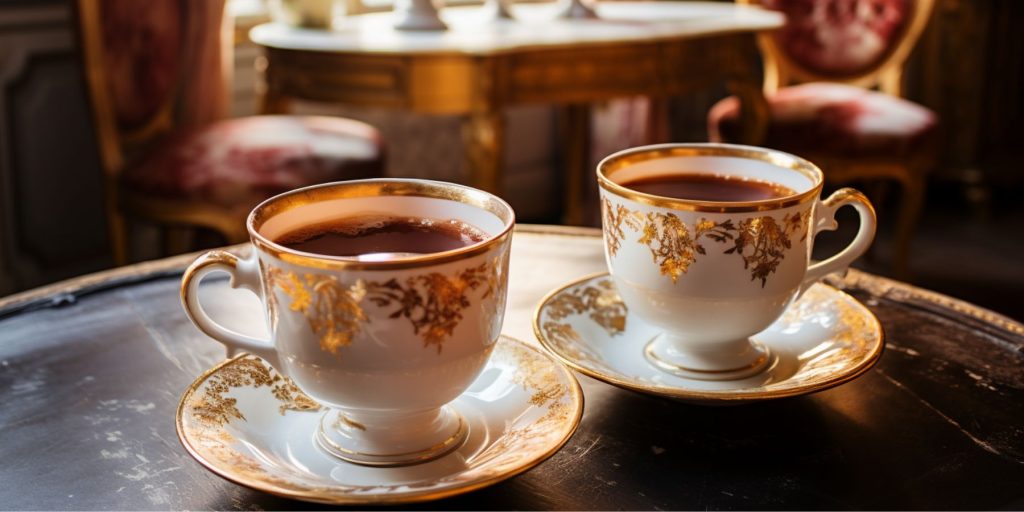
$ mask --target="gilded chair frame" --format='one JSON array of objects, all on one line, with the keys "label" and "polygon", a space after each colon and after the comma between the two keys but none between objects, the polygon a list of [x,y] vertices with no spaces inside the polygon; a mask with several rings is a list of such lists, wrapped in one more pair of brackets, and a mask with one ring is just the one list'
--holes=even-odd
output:
[{"label": "gilded chair frame", "polygon": [[[179,78],[152,116],[137,127],[123,129],[117,121],[104,52],[103,17],[100,0],[75,0],[81,59],[105,183],[105,204],[110,242],[115,263],[121,265],[128,263],[129,241],[125,214],[162,225],[165,246],[173,251],[182,251],[182,228],[200,226],[219,232],[231,243],[245,241],[247,234],[238,212],[209,204],[139,195],[123,189],[119,184],[120,177],[127,165],[131,165],[133,157],[175,128],[175,112],[181,93],[183,78]],[[220,1],[220,7],[210,6],[220,11],[220,40],[231,39],[231,19],[226,12],[226,1]],[[231,46],[224,46],[220,54],[225,83],[229,83],[228,72],[232,56]],[[188,32],[185,24],[181,56],[190,55],[195,39]],[[180,69],[185,73],[185,62],[179,62]],[[228,87],[223,87],[223,94],[228,95]]]},{"label": "gilded chair frame", "polygon": [[[903,95],[902,83],[905,64],[927,25],[936,0],[915,0],[913,10],[908,23],[899,36],[899,42],[888,51],[881,60],[858,74],[846,75],[825,75],[817,73],[802,66],[787,55],[779,46],[772,33],[763,33],[758,35],[758,43],[763,57],[764,75],[764,91],[766,95],[775,93],[780,87],[805,82],[834,82],[857,86],[869,89],[877,89],[884,93],[899,97]],[[737,0],[738,4],[761,5],[763,0]]]},{"label": "gilded chair frame", "polygon": [[[824,75],[805,68],[788,56],[779,46],[771,33],[758,34],[758,45],[762,55],[764,70],[763,92],[770,97],[782,87],[807,82],[832,82],[872,89],[897,97],[903,97],[903,76],[906,62],[926,27],[934,7],[935,0],[914,0],[913,11],[897,42],[878,62],[859,73],[848,75]],[[907,159],[885,158],[861,159],[854,161],[814,153],[802,154],[823,169],[829,182],[841,184],[856,180],[893,180],[901,184],[902,196],[898,208],[893,259],[893,273],[899,278],[908,278],[910,239],[924,204],[927,172],[936,166],[934,147],[913,158]],[[763,0],[736,0],[739,4],[762,5]],[[763,127],[762,133],[767,133],[767,127]]]}]

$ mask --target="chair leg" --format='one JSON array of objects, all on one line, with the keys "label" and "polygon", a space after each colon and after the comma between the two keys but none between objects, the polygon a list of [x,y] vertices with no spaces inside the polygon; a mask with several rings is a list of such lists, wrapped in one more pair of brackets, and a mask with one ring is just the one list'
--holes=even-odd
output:
[{"label": "chair leg", "polygon": [[894,276],[900,279],[905,280],[909,278],[909,270],[908,266],[910,246],[912,236],[923,207],[926,184],[923,173],[911,171],[912,176],[902,181],[903,192],[898,217],[895,237],[893,267]]},{"label": "chair leg", "polygon": [[106,207],[107,226],[109,241],[114,262],[116,266],[123,266],[129,263],[128,258],[129,246],[127,221],[117,205],[117,198],[108,192]]}]

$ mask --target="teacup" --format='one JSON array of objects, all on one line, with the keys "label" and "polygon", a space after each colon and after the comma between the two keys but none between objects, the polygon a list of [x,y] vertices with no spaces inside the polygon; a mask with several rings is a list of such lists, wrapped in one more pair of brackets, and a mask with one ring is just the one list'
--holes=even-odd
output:
[{"label": "teacup", "polygon": [[[869,247],[876,229],[875,211],[862,193],[849,188],[840,189],[822,202],[823,174],[815,165],[798,157],[770,149],[724,144],[664,144],[629,149],[608,156],[597,166],[607,264],[621,297],[631,312],[663,332],[644,346],[644,354],[652,365],[682,377],[707,380],[728,380],[744,378],[762,371],[772,363],[774,357],[765,346],[751,341],[750,337],[770,326],[803,291],[826,274],[843,270]],[[790,190],[789,195],[752,201],[704,201],[652,195],[628,188],[635,182],[682,174],[694,174],[731,178],[722,183],[751,180]],[[827,260],[811,264],[810,257],[816,233],[838,227],[833,215],[843,205],[852,205],[860,215],[859,232],[847,247]]]},{"label": "teacup", "polygon": [[[325,451],[345,460],[365,465],[394,466],[431,460],[454,450],[465,440],[468,426],[460,414],[446,404],[461,395],[480,373],[500,334],[506,301],[508,259],[515,213],[507,203],[488,193],[458,185],[432,181],[379,179],[333,183],[294,190],[264,201],[253,210],[246,221],[253,251],[245,260],[222,250],[204,253],[185,271],[180,292],[187,315],[200,330],[233,350],[242,350],[262,357],[312,399],[328,408],[314,437]],[[368,215],[459,221],[481,230],[484,240],[449,251],[415,255],[405,254],[383,260],[321,255],[298,251],[275,242],[287,233],[339,219]],[[206,274],[219,271],[229,273],[232,286],[247,289],[262,298],[271,339],[256,339],[220,326],[205,313],[198,300],[199,283]]]}]

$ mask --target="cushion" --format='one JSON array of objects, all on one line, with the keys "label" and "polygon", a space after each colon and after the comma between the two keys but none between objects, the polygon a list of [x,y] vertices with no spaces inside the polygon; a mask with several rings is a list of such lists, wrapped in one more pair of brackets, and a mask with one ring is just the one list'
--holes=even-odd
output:
[{"label": "cushion", "polygon": [[[904,99],[847,85],[828,83],[809,83],[781,89],[767,98],[770,109],[770,121],[764,145],[796,153],[825,154],[848,157],[899,157],[906,156],[922,147],[935,133],[938,118],[931,110]],[[737,141],[739,132],[738,113],[739,103],[736,97],[729,97],[717,103],[711,110],[708,117],[709,140],[719,142]]]},{"label": "cushion", "polygon": [[867,71],[888,55],[904,33],[915,0],[763,0],[764,7],[784,12],[787,21],[782,29],[774,32],[773,37],[783,53],[801,67],[817,74],[832,77],[853,76]]},{"label": "cushion", "polygon": [[347,119],[315,116],[254,116],[216,122],[205,127],[176,134],[163,141],[135,165],[130,166],[122,176],[123,184],[131,190],[163,198],[201,200],[229,207],[248,206],[278,193],[304,186],[333,181],[377,177],[383,173],[383,146],[378,132],[367,124]]}]

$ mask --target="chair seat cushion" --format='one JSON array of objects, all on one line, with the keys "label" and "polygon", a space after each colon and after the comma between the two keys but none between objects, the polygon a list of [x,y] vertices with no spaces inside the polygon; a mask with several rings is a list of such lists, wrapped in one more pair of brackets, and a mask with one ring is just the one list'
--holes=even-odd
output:
[{"label": "chair seat cushion", "polygon": [[[828,83],[809,83],[781,89],[767,98],[770,109],[770,121],[765,142],[766,146],[793,152],[823,154],[846,157],[905,157],[921,148],[935,133],[938,118],[931,110],[904,99],[847,85]],[[717,103],[711,110],[708,117],[709,138],[713,141],[720,142],[737,141],[739,132],[738,114],[739,103],[736,97],[729,97]]]},{"label": "chair seat cushion", "polygon": [[253,116],[220,121],[201,128],[175,134],[164,140],[137,165],[129,166],[122,176],[123,184],[133,191],[162,198],[207,201],[231,208],[248,207],[277,193],[304,186],[333,181],[377,177],[383,173],[383,146],[378,132],[367,124],[348,119],[316,116]]}]

